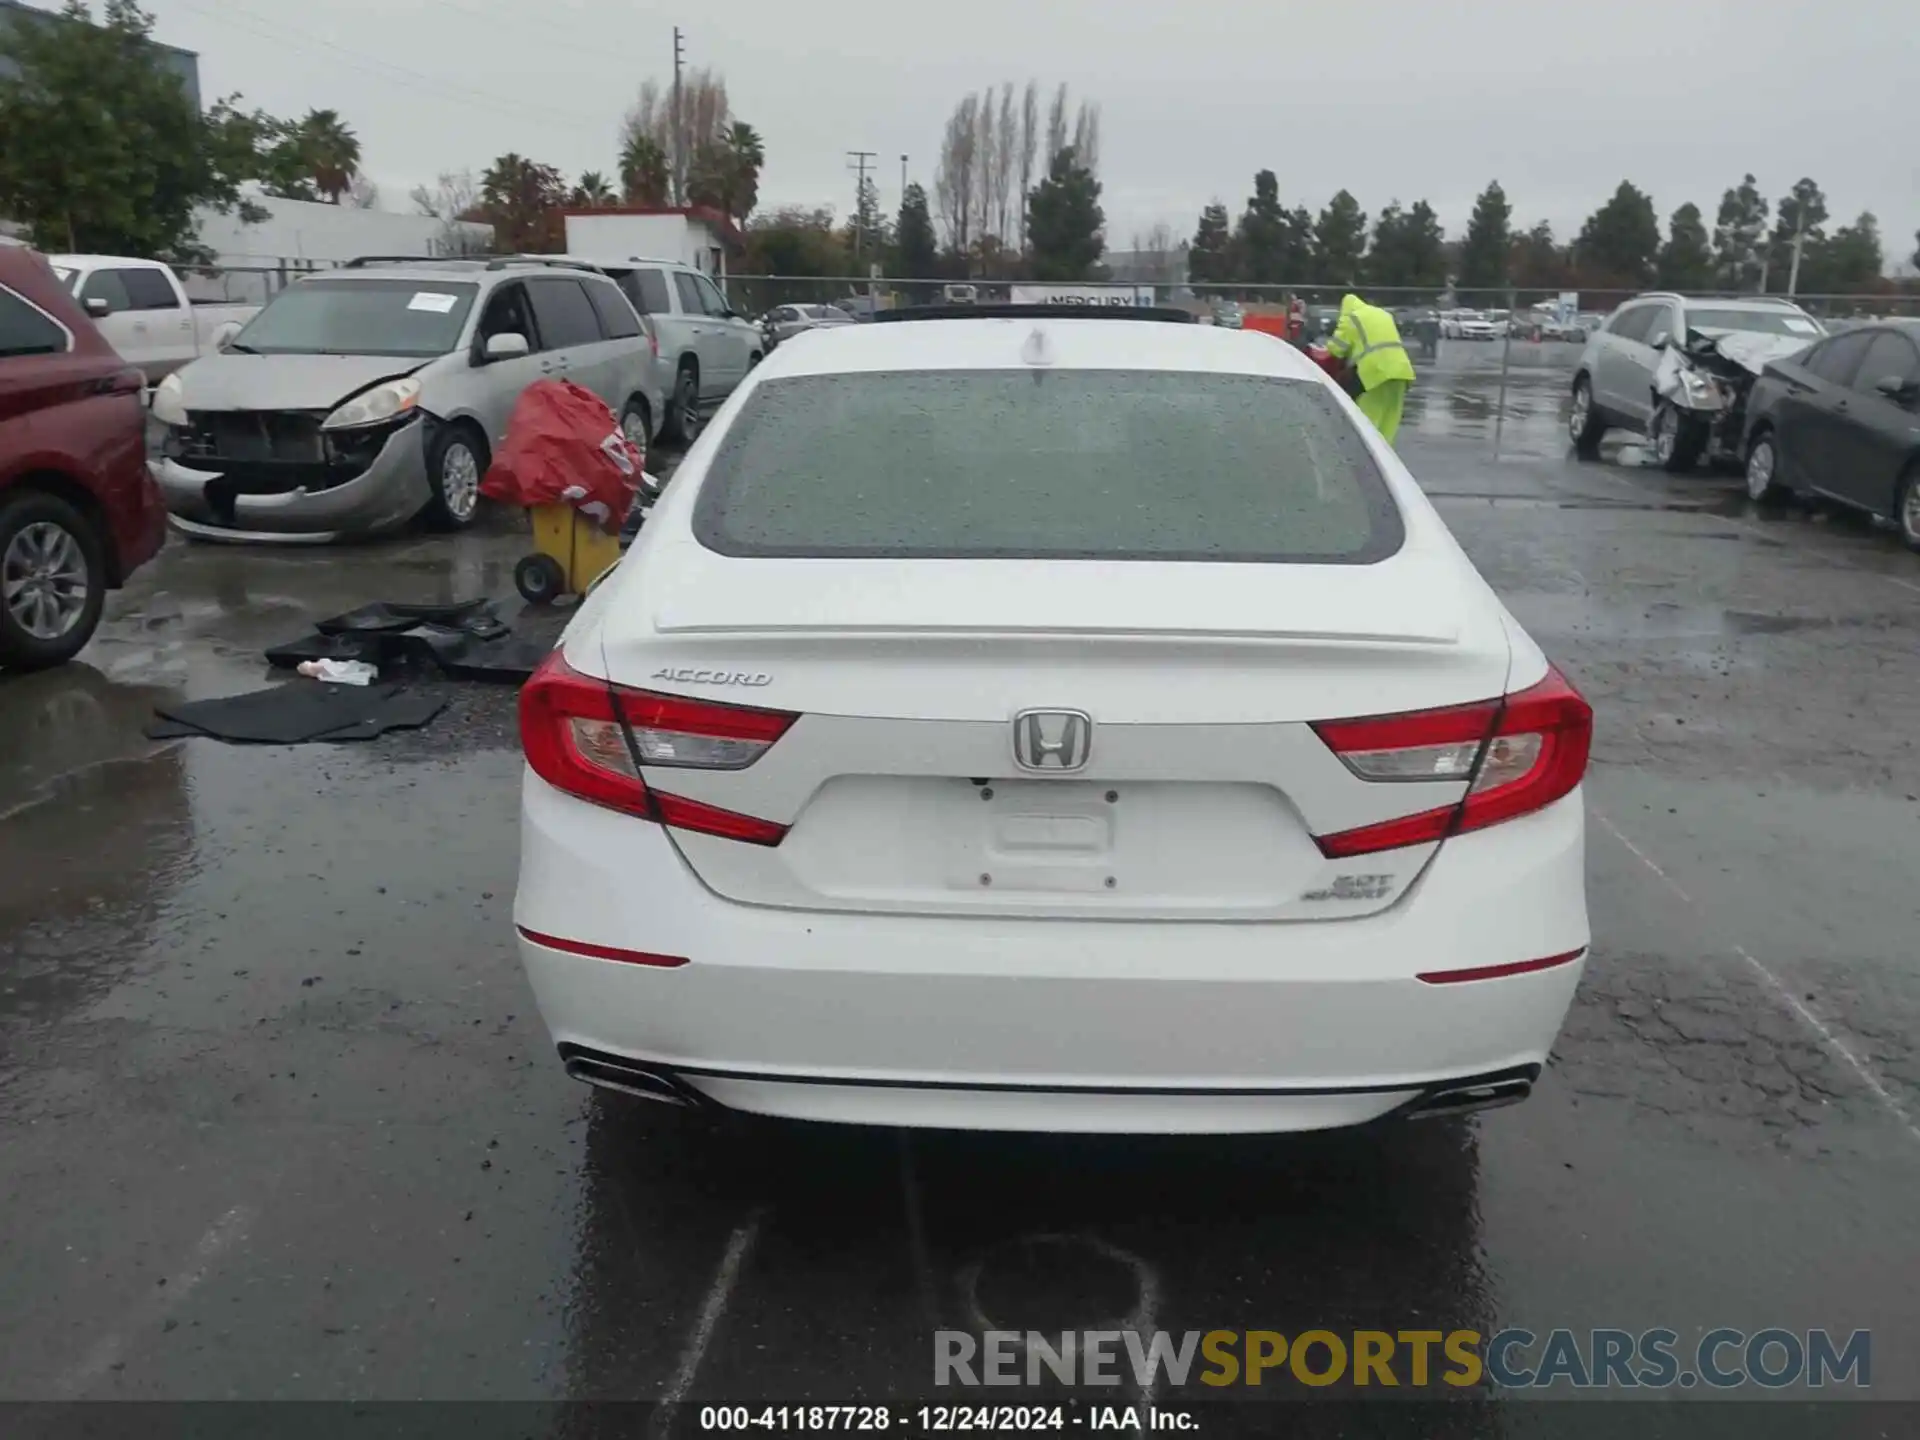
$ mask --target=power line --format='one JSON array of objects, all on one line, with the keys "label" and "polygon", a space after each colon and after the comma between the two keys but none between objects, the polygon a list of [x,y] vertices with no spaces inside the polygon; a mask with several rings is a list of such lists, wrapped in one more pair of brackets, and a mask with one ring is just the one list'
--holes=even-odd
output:
[{"label": "power line", "polygon": [[349,48],[280,21],[270,21],[238,5],[228,5],[217,12],[191,0],[173,0],[178,6],[223,24],[233,24],[259,38],[270,40],[292,40],[336,53],[362,67],[385,71],[391,76],[441,93],[443,98],[492,113],[515,110],[532,118],[565,120],[570,123],[603,123],[605,118],[517,103],[407,68]]}]

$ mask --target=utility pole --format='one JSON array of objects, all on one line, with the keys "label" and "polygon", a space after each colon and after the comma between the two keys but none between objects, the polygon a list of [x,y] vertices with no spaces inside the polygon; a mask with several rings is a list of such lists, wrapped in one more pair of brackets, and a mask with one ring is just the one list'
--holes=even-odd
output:
[{"label": "utility pole", "polygon": [[1797,281],[1801,263],[1805,230],[1805,205],[1804,201],[1797,205],[1796,226],[1793,242],[1787,296],[1792,299],[1797,294]]},{"label": "utility pole", "polygon": [[867,182],[867,171],[870,165],[877,157],[877,152],[851,150],[846,152],[850,161],[857,167],[858,178],[856,192],[856,206],[854,219],[855,237],[855,261],[859,260],[863,252],[864,225],[866,204],[868,199]]},{"label": "utility pole", "polygon": [[673,45],[674,53],[672,103],[673,158],[672,173],[675,205],[685,205],[685,154],[682,89],[682,75],[684,60],[683,35],[679,26],[673,28]]},{"label": "utility pole", "polygon": [[906,192],[908,185],[908,155],[902,153],[900,157],[901,169],[901,188],[902,204],[904,205]]}]

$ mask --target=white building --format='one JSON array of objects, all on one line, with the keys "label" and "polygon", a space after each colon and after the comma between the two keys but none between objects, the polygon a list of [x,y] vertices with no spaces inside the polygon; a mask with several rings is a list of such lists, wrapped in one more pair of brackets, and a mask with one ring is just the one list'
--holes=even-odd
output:
[{"label": "white building", "polygon": [[214,252],[213,273],[184,276],[195,298],[258,303],[301,274],[330,268],[364,255],[435,256],[485,253],[492,246],[493,230],[489,224],[443,221],[438,218],[268,197],[255,191],[246,198],[270,213],[258,224],[245,224],[238,213],[202,212],[198,217],[198,241]]},{"label": "white building", "polygon": [[566,253],[586,259],[611,261],[638,258],[678,261],[722,280],[728,274],[727,257],[743,248],[740,231],[728,217],[712,207],[696,206],[682,208],[614,207],[566,211]]}]

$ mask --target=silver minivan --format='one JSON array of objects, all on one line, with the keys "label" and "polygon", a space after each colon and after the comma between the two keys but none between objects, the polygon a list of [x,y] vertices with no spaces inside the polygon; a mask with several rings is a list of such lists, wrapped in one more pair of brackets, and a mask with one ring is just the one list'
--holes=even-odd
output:
[{"label": "silver minivan", "polygon": [[665,416],[653,344],[640,317],[613,281],[590,265],[547,258],[506,257],[489,260],[363,260],[295,282],[280,293],[218,353],[185,366],[155,388],[152,414],[167,430],[154,470],[176,528],[195,537],[313,542],[393,528],[422,513],[439,528],[463,528],[477,513],[479,486],[523,389],[544,377],[571,380],[603,398],[643,454]]}]

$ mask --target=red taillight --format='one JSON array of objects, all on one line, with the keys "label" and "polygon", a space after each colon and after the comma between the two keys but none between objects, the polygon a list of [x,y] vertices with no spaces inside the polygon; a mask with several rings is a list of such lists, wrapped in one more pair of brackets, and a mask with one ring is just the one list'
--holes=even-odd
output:
[{"label": "red taillight", "polygon": [[524,926],[516,926],[518,933],[531,942],[544,947],[587,957],[658,968],[680,968],[690,963],[687,957],[639,951],[568,939],[532,930]]},{"label": "red taillight", "polygon": [[1561,967],[1580,959],[1586,952],[1583,948],[1547,957],[1511,963],[1457,970],[1418,973],[1416,979],[1429,984],[1444,984],[1474,982],[1511,977]]},{"label": "red taillight", "polygon": [[642,778],[640,764],[734,771],[748,766],[794,722],[796,715],[626,689],[575,672],[555,649],[522,688],[519,707],[522,748],[533,771],[549,784],[579,798],[666,825],[764,845],[778,845],[787,826],[659,791]]},{"label": "red taillight", "polygon": [[1592,708],[1557,670],[1550,668],[1546,678],[1527,690],[1496,700],[1438,710],[1315,724],[1321,739],[1362,779],[1376,782],[1473,778],[1462,802],[1315,839],[1324,856],[1342,858],[1437,841],[1451,834],[1480,829],[1542,808],[1572,792],[1584,775],[1591,741]]}]

